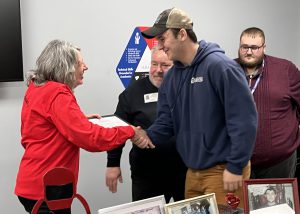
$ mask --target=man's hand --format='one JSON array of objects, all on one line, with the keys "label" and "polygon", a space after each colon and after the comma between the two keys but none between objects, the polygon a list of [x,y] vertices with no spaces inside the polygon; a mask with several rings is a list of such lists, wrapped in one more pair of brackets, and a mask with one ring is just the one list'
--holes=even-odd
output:
[{"label": "man's hand", "polygon": [[230,191],[234,191],[238,189],[240,187],[242,187],[242,175],[237,175],[230,172],[226,169],[225,168],[223,175],[224,190]]},{"label": "man's hand", "polygon": [[113,193],[117,192],[117,190],[118,180],[121,183],[123,183],[122,175],[120,167],[107,167],[106,172],[106,185],[111,192]]},{"label": "man's hand", "polygon": [[131,140],[134,144],[140,148],[151,148],[151,149],[155,148],[155,147],[145,131],[141,127],[137,126],[139,127],[132,126],[132,127],[135,131],[135,135],[134,136]]}]

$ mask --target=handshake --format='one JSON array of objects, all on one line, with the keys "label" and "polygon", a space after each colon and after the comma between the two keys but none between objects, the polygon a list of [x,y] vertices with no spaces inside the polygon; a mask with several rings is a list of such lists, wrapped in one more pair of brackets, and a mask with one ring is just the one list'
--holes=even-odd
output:
[{"label": "handshake", "polygon": [[139,147],[140,148],[144,149],[145,148],[151,148],[151,149],[155,148],[155,147],[150,139],[147,134],[145,130],[138,126],[139,127],[132,126],[135,132],[135,135],[131,139],[132,143]]}]

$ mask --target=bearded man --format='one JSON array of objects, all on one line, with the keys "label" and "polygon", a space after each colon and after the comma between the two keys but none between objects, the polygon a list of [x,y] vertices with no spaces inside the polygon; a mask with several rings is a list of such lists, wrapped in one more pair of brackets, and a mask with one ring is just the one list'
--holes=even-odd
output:
[{"label": "bearded man", "polygon": [[257,108],[259,121],[255,146],[251,161],[251,179],[266,178],[291,178],[295,176],[297,157],[297,149],[300,143],[299,124],[300,94],[300,73],[298,68],[291,62],[287,60],[274,57],[265,54],[266,45],[265,36],[263,30],[255,27],[251,27],[242,32],[240,38],[240,44],[238,54],[239,58],[237,60],[244,70],[247,77],[248,83],[255,100]]}]

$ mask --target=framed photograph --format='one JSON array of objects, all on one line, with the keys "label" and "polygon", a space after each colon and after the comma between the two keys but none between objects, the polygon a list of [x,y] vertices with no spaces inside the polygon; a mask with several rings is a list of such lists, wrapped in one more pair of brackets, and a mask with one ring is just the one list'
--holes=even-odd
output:
[{"label": "framed photograph", "polygon": [[98,214],[165,214],[164,207],[166,203],[163,195],[159,196],[146,199],[128,203],[114,206],[101,209],[98,210]]},{"label": "framed photograph", "polygon": [[192,198],[171,203],[165,205],[165,208],[166,214],[181,214],[200,213],[219,214],[218,208],[215,195],[213,192],[212,194],[210,194],[199,196]]},{"label": "framed photograph", "polygon": [[243,181],[243,187],[245,206],[245,213],[254,214],[273,214],[280,213],[291,214],[295,214],[300,213],[297,180],[296,178],[278,178],[274,179],[251,179]]}]

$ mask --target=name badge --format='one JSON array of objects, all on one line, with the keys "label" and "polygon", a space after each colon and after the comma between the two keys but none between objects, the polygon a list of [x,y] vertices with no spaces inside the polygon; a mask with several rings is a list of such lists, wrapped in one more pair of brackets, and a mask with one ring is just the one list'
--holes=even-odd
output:
[{"label": "name badge", "polygon": [[154,93],[144,94],[144,102],[146,103],[157,102],[158,100],[158,92]]}]

